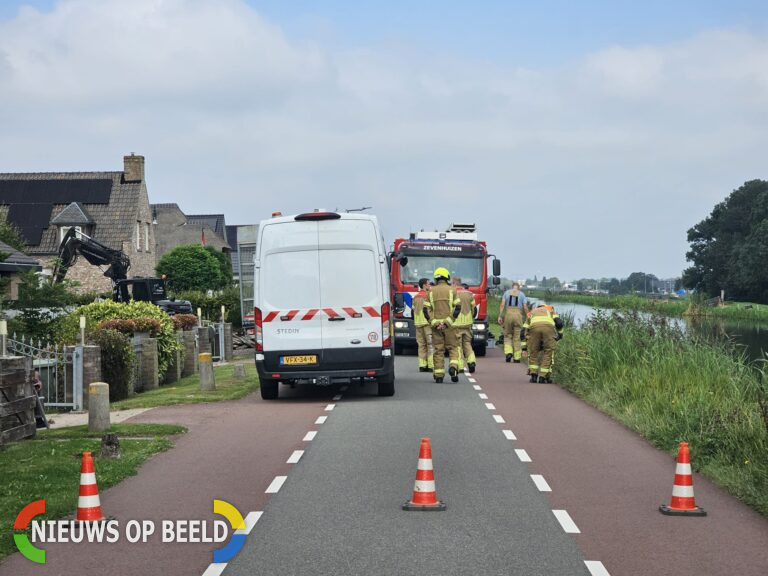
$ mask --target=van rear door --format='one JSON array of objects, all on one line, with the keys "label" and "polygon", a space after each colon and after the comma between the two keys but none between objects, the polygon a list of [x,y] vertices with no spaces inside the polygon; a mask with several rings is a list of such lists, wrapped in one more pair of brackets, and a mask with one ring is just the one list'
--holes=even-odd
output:
[{"label": "van rear door", "polygon": [[[265,367],[270,370],[279,370],[293,366],[317,366],[321,361],[322,335],[322,322],[319,273],[317,222],[289,222],[265,226],[262,237],[260,272],[261,307],[265,361]],[[300,356],[315,356],[317,362],[310,362]]]},{"label": "van rear door", "polygon": [[376,368],[382,365],[382,342],[381,309],[383,299],[377,251],[378,241],[373,223],[368,220],[341,220],[319,222],[319,263],[320,297],[324,318],[322,326],[323,358],[323,368],[336,369]]}]

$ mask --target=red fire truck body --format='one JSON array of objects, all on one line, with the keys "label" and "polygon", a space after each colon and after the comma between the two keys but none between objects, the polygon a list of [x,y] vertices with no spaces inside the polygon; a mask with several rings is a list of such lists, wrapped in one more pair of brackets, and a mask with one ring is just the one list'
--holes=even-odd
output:
[{"label": "red fire truck body", "polygon": [[[485,242],[478,239],[474,224],[454,224],[445,232],[412,232],[408,238],[395,239],[390,273],[392,285],[392,300],[394,312],[394,342],[396,355],[402,353],[403,347],[416,347],[415,327],[412,316],[412,298],[418,291],[419,278],[427,278],[432,282],[435,268],[447,267],[452,277],[460,277],[473,293],[478,310],[472,327],[473,345],[476,355],[485,356],[489,327],[487,310],[488,274],[487,260],[489,256]],[[493,285],[499,284],[500,262],[493,259]]]}]

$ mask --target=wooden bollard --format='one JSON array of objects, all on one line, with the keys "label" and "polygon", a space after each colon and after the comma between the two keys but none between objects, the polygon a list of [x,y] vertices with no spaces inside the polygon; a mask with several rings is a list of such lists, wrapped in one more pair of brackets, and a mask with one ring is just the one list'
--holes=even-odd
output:
[{"label": "wooden bollard", "polygon": [[215,380],[211,353],[201,353],[198,355],[199,365],[200,389],[202,391],[212,391],[216,389],[215,384]]},{"label": "wooden bollard", "polygon": [[90,383],[88,390],[89,397],[88,410],[88,428],[90,432],[102,432],[110,428],[110,423],[109,384],[102,382]]},{"label": "wooden bollard", "polygon": [[234,367],[234,378],[237,379],[244,379],[246,376],[246,372],[245,365],[243,364],[235,364]]}]

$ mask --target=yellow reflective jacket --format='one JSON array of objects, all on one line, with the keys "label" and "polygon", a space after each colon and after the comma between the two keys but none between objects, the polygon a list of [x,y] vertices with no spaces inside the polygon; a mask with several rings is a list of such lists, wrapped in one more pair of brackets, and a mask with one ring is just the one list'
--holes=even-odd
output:
[{"label": "yellow reflective jacket", "polygon": [[444,323],[451,326],[454,320],[453,316],[454,308],[459,304],[454,291],[445,280],[439,280],[437,284],[430,290],[428,299],[424,304],[429,310],[432,325],[435,326]]},{"label": "yellow reflective jacket", "polygon": [[428,296],[428,292],[422,290],[413,296],[412,307],[414,321],[415,327],[424,326],[429,324],[424,314],[424,309]]},{"label": "yellow reflective jacket", "polygon": [[471,327],[474,320],[474,312],[475,304],[474,295],[470,290],[460,289],[457,294],[458,301],[460,306],[460,310],[459,314],[454,322],[454,326],[461,327]]}]

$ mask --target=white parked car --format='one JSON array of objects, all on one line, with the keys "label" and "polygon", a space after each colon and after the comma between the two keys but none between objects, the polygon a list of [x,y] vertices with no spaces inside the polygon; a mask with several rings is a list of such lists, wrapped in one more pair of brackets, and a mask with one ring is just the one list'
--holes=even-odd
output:
[{"label": "white parked car", "polygon": [[393,396],[395,381],[389,291],[388,257],[376,216],[360,214],[344,214],[318,210],[293,216],[278,216],[261,222],[254,263],[254,309],[256,364],[260,379],[262,398],[277,399],[279,383],[301,383],[324,385],[376,379],[380,396]]}]

